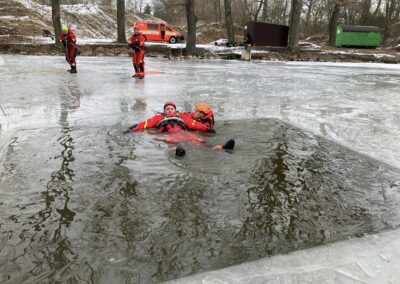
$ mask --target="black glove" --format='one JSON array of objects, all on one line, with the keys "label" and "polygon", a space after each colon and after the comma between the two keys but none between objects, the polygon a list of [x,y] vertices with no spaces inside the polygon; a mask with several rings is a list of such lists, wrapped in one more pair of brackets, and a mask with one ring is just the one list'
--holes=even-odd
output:
[{"label": "black glove", "polygon": [[129,47],[133,49],[133,50],[140,51],[141,50],[139,45],[135,44],[129,44]]},{"label": "black glove", "polygon": [[209,133],[214,134],[217,132],[212,128],[208,128],[207,131]]},{"label": "black glove", "polygon": [[123,134],[127,134],[131,132],[131,130],[137,127],[137,123],[135,124],[130,127],[129,128],[129,129],[123,132]]},{"label": "black glove", "polygon": [[67,44],[66,41],[62,41],[63,46],[66,47]]}]

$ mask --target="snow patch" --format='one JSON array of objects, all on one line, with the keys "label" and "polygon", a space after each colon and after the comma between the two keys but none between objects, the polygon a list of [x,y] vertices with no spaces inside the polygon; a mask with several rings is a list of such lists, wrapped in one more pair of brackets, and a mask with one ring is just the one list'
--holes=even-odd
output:
[{"label": "snow patch", "polygon": [[61,5],[62,9],[67,11],[68,13],[72,13],[78,15],[98,15],[103,13],[103,11],[97,6],[99,5],[74,4],[76,5]]},{"label": "snow patch", "polygon": [[389,57],[395,57],[395,56],[387,54],[374,54],[358,52],[344,51],[337,51],[331,50],[333,51],[325,51],[321,53],[324,54],[335,54],[352,55],[372,55],[376,57],[376,58],[380,58],[384,56]]},{"label": "snow patch", "polygon": [[30,17],[28,16],[19,17],[11,16],[0,16],[0,19],[5,20],[26,20]]}]

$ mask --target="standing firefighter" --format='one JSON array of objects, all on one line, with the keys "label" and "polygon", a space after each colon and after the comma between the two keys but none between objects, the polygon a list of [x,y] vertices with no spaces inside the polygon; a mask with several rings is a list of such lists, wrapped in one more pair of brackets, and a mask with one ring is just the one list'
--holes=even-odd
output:
[{"label": "standing firefighter", "polygon": [[129,47],[133,49],[132,57],[134,69],[135,69],[135,73],[132,77],[138,77],[139,79],[143,79],[144,77],[144,55],[145,51],[144,47],[144,43],[146,39],[144,35],[140,32],[139,31],[138,27],[134,26],[134,31],[129,41]]},{"label": "standing firefighter", "polygon": [[71,69],[67,71],[71,73],[77,73],[76,66],[76,51],[77,53],[76,38],[75,34],[72,29],[73,28],[66,26],[68,25],[62,25],[62,33],[60,37],[60,40],[65,48],[66,60],[70,65]]}]

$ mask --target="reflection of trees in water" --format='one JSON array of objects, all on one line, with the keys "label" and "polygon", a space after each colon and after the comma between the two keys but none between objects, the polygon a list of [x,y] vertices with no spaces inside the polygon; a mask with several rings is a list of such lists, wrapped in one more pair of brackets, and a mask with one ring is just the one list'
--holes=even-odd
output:
[{"label": "reflection of trees in water", "polygon": [[[261,158],[258,162],[251,176],[250,183],[253,185],[248,188],[248,215],[237,237],[244,242],[250,242],[260,249],[259,255],[268,255],[286,252],[295,249],[319,244],[324,242],[342,239],[370,229],[370,217],[364,207],[369,205],[362,200],[356,200],[350,196],[360,188],[364,190],[369,187],[368,182],[363,181],[362,173],[366,171],[358,165],[356,171],[361,176],[352,176],[352,170],[348,167],[354,162],[361,165],[359,158],[336,145],[303,135],[289,127],[283,125],[274,130],[273,142],[276,146],[272,156]],[[360,184],[356,188],[353,184]]]},{"label": "reflection of trees in water", "polygon": [[[69,270],[68,267],[72,264],[76,254],[72,251],[70,241],[66,235],[66,231],[70,226],[74,219],[76,213],[67,207],[70,200],[70,193],[73,189],[71,184],[75,175],[74,171],[71,167],[71,163],[75,160],[73,153],[74,147],[74,143],[73,138],[70,134],[71,130],[68,124],[68,110],[71,108],[79,107],[79,104],[70,105],[68,96],[61,100],[60,115],[59,123],[62,127],[60,136],[57,140],[62,147],[61,153],[53,158],[61,161],[60,169],[52,172],[49,181],[46,186],[46,190],[42,194],[45,204],[45,208],[37,213],[37,221],[34,226],[36,233],[31,239],[31,245],[35,245],[43,248],[41,251],[42,256],[37,256],[38,259],[44,259],[47,261],[39,261],[33,270],[35,274],[43,273],[43,270],[58,271],[62,271],[61,275],[67,275]],[[79,101],[80,95],[79,90],[76,86],[68,84],[67,88],[72,96],[74,102]],[[62,92],[62,99],[64,93]]]},{"label": "reflection of trees in water", "polygon": [[[202,201],[208,186],[204,182],[192,177],[182,176],[176,176],[176,182],[168,183],[168,187],[158,191],[160,196],[154,198],[146,192],[140,193],[136,190],[137,183],[132,181],[129,170],[116,162],[115,167],[101,185],[105,191],[112,193],[96,201],[95,207],[97,214],[92,223],[91,231],[97,233],[102,242],[91,242],[91,250],[101,250],[102,255],[120,255],[124,261],[119,264],[118,281],[137,283],[159,282],[196,272],[202,266],[215,256],[213,245],[217,246],[220,238],[210,233],[210,228],[216,226],[208,220],[207,207]],[[105,266],[98,271],[99,275],[109,268]],[[158,190],[150,190],[154,193]],[[114,237],[117,233],[118,239]]]},{"label": "reflection of trees in water", "polygon": [[22,257],[27,258],[26,254],[32,254],[32,268],[28,271],[36,276],[41,275],[45,278],[49,277],[58,270],[57,277],[63,277],[68,275],[68,268],[73,262],[76,255],[70,247],[70,242],[66,235],[65,230],[70,227],[76,213],[68,208],[68,204],[70,200],[70,193],[73,189],[70,183],[73,181],[74,172],[70,167],[70,163],[74,160],[73,153],[73,139],[69,134],[70,128],[64,127],[58,140],[63,147],[60,155],[54,158],[61,159],[61,166],[59,170],[52,172],[50,180],[47,184],[46,189],[42,194],[45,208],[29,218],[31,221],[26,224],[28,228],[23,230],[25,237],[32,231],[30,235],[28,248],[23,250],[23,254],[17,256],[14,261],[18,264],[18,258]]},{"label": "reflection of trees in water", "polygon": [[[48,260],[48,265],[54,269],[59,269],[68,264],[73,259],[69,259],[68,255],[71,256],[76,255],[69,249],[69,241],[65,237],[65,232],[61,232],[63,228],[68,228],[73,220],[76,213],[68,208],[68,203],[70,200],[69,194],[73,189],[69,182],[73,182],[74,172],[70,167],[70,163],[74,161],[73,150],[73,139],[69,134],[70,129],[68,127],[64,127],[58,140],[63,147],[60,155],[55,157],[57,159],[61,159],[61,166],[59,170],[55,171],[51,174],[51,178],[47,185],[47,190],[43,194],[45,200],[46,208],[39,213],[42,218],[42,222],[35,227],[37,227],[45,223],[47,223],[43,229],[46,229],[45,234],[50,233],[48,225],[56,225],[53,232],[53,236],[51,241],[57,243],[57,245],[53,253],[49,252],[51,256]],[[54,215],[54,208],[59,215]],[[46,237],[42,240],[45,241]]]},{"label": "reflection of trees in water", "polygon": [[294,168],[303,168],[301,161],[297,161],[298,164],[293,165],[293,161],[289,161],[289,152],[290,142],[287,137],[287,129],[282,127],[277,138],[276,148],[272,157],[266,157],[259,160],[251,176],[250,182],[254,185],[248,188],[248,209],[249,215],[244,222],[238,237],[243,240],[250,240],[256,244],[261,245],[263,250],[258,252],[261,255],[265,255],[266,251],[272,253],[273,244],[280,240],[293,238],[291,236],[296,229],[298,217],[298,189],[302,190],[303,184],[296,188],[292,182],[295,180],[302,181],[301,174],[290,170]]},{"label": "reflection of trees in water", "polygon": [[[71,242],[67,236],[67,232],[75,218],[76,213],[69,208],[69,204],[71,200],[70,195],[73,189],[72,185],[75,174],[70,164],[74,161],[74,143],[68,121],[68,111],[79,106],[80,91],[75,85],[68,83],[69,84],[60,86],[60,115],[59,122],[62,127],[60,136],[56,139],[62,147],[60,154],[51,158],[61,162],[60,168],[52,172],[45,190],[40,194],[43,201],[44,208],[28,218],[29,222],[22,222],[20,228],[21,232],[19,236],[22,241],[16,246],[24,248],[16,250],[23,253],[16,255],[12,262],[16,263],[20,262],[20,258],[24,259],[21,263],[26,264],[28,259],[31,259],[30,263],[24,268],[23,273],[34,275],[36,280],[40,282],[43,279],[63,280],[80,279],[70,273],[71,267],[75,266],[73,270],[77,270],[74,261],[76,254],[72,249]],[[40,201],[35,201],[36,206],[40,205]],[[26,209],[21,206],[21,210]]]},{"label": "reflection of trees in water", "polygon": [[175,183],[171,185],[166,197],[168,204],[163,210],[163,217],[167,219],[149,239],[149,250],[151,261],[155,266],[156,269],[150,277],[155,281],[162,281],[197,272],[206,263],[210,263],[215,255],[214,246],[221,240],[211,230],[215,226],[210,219],[206,204],[203,201],[205,192],[207,191],[207,184],[203,181],[191,176],[178,178]]},{"label": "reflection of trees in water", "polygon": [[[99,164],[102,174],[94,177],[90,182],[96,185],[91,194],[97,194],[93,198],[93,202],[89,201],[86,214],[91,217],[88,224],[84,229],[84,235],[88,238],[84,241],[85,249],[90,256],[96,251],[96,261],[91,263],[93,271],[88,271],[87,275],[81,275],[81,279],[85,279],[89,282],[91,281],[98,282],[104,275],[113,274],[109,283],[141,283],[141,279],[137,270],[130,267],[126,266],[126,261],[132,259],[137,259],[136,251],[140,249],[139,244],[145,241],[147,236],[147,228],[143,226],[143,216],[137,213],[141,204],[137,202],[138,196],[137,187],[138,183],[132,176],[131,170],[125,166],[126,162],[135,158],[134,151],[134,147],[127,147],[126,141],[117,136],[113,136],[110,131],[105,141],[107,150],[100,159],[107,159]],[[119,264],[116,267],[114,261]]]}]

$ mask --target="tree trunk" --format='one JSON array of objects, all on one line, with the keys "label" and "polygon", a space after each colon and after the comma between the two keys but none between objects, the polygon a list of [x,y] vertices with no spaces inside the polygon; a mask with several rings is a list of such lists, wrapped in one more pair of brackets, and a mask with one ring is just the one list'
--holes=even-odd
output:
[{"label": "tree trunk", "polygon": [[268,0],[264,0],[262,1],[263,3],[262,10],[261,21],[265,23],[267,20],[268,4]]},{"label": "tree trunk", "polygon": [[281,18],[284,19],[281,22],[281,24],[286,25],[286,23],[288,23],[286,15],[286,12],[288,8],[288,1],[290,0],[285,0],[285,4],[283,9]]},{"label": "tree trunk", "polygon": [[235,42],[234,32],[233,25],[232,17],[231,0],[224,0],[225,13],[226,29],[227,29],[228,43],[233,45]]},{"label": "tree trunk", "polygon": [[55,39],[55,44],[59,44],[59,40],[61,31],[60,9],[60,0],[52,0],[52,19],[54,31]]},{"label": "tree trunk", "polygon": [[373,15],[375,18],[380,10],[380,7],[382,0],[378,0],[378,3],[376,8],[373,14]]},{"label": "tree trunk", "polygon": [[289,34],[289,49],[290,51],[294,51],[298,49],[298,37],[300,22],[301,11],[302,5],[302,0],[292,0],[292,6],[290,15]]},{"label": "tree trunk", "polygon": [[126,43],[125,26],[125,0],[117,0],[117,42],[122,43]]},{"label": "tree trunk", "polygon": [[305,32],[306,34],[310,34],[311,30],[310,27],[311,13],[313,6],[313,0],[309,0],[307,4],[307,11],[305,23]]},{"label": "tree trunk", "polygon": [[329,27],[329,45],[331,46],[335,46],[336,38],[336,27],[338,22],[340,10],[340,5],[336,3],[334,9],[330,18]]},{"label": "tree trunk", "polygon": [[261,10],[263,1],[260,1],[254,15],[254,21],[257,22],[258,20],[259,14]]},{"label": "tree trunk", "polygon": [[362,5],[361,11],[360,24],[363,25],[367,25],[369,22],[370,18],[371,0],[364,0],[361,5]]},{"label": "tree trunk", "polygon": [[384,32],[382,41],[385,42],[388,40],[392,33],[394,20],[393,14],[395,13],[396,0],[386,0],[385,15],[385,30]]},{"label": "tree trunk", "polygon": [[186,46],[186,55],[190,55],[194,54],[196,47],[196,26],[197,18],[195,14],[195,0],[186,0],[186,5],[185,3],[186,9],[187,22],[188,30]]}]

